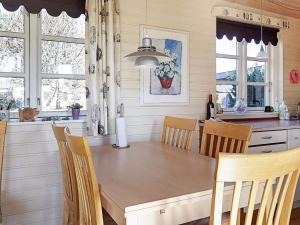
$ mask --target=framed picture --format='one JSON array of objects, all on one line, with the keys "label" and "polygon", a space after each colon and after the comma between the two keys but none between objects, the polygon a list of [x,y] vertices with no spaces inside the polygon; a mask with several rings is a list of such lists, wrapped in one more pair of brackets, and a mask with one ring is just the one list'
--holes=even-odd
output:
[{"label": "framed picture", "polygon": [[145,69],[141,69],[141,86],[140,99],[141,105],[184,105],[189,103],[189,64],[188,60],[189,40],[189,36],[188,32],[154,27],[141,25],[140,32],[141,41],[146,35],[152,39],[152,44],[156,47],[157,51],[162,52],[170,56],[172,60],[165,63],[160,63],[157,68]]}]

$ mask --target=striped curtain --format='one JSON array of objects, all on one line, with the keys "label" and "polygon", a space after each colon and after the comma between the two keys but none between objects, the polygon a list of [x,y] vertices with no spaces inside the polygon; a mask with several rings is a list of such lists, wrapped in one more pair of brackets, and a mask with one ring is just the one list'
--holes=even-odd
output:
[{"label": "striped curtain", "polygon": [[[119,16],[117,0],[86,0],[86,50],[87,96],[88,113],[87,118],[88,134],[93,136],[102,135],[106,135],[115,133],[115,125],[117,98],[118,89],[120,88],[118,80],[120,58],[119,54],[115,54],[120,48],[119,40],[115,41],[115,35],[118,35],[118,29],[115,31],[116,24],[115,22],[119,23]],[[116,67],[118,71],[115,70]]]}]

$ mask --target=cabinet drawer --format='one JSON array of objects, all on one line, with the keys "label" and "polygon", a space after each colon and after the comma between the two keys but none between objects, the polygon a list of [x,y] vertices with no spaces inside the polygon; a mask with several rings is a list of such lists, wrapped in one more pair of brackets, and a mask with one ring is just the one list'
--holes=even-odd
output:
[{"label": "cabinet drawer", "polygon": [[288,147],[289,149],[293,148],[300,147],[300,129],[292,129],[288,131]]},{"label": "cabinet drawer", "polygon": [[249,147],[248,152],[249,153],[266,153],[282,151],[287,150],[287,144],[277,144],[273,145],[269,145],[253,147]]},{"label": "cabinet drawer", "polygon": [[278,130],[280,131],[275,131],[257,132],[253,133],[250,142],[250,146],[257,145],[272,144],[274,143],[287,142],[287,130]]}]

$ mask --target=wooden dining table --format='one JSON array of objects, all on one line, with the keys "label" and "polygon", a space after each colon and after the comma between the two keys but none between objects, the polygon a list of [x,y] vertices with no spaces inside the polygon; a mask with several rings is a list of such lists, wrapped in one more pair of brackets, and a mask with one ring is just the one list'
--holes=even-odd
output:
[{"label": "wooden dining table", "polygon": [[[142,142],[140,143],[132,143],[129,149],[115,149],[110,145],[99,146],[91,147],[93,156],[95,169],[101,194],[102,207],[105,209],[118,225],[173,225],[185,223],[203,218],[209,217],[214,179],[215,159],[189,152],[157,142]],[[234,187],[230,184],[225,187],[225,194],[223,208],[224,211],[229,211],[231,206],[231,199]],[[249,193],[251,186],[247,184],[243,186],[240,207],[245,207],[248,202]]]}]

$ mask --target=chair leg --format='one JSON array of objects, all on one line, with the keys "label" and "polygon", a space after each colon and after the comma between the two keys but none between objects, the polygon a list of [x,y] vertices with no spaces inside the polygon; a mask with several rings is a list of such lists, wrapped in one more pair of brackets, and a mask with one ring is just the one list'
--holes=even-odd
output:
[{"label": "chair leg", "polygon": [[239,209],[238,211],[237,220],[237,225],[240,225],[241,223],[241,214],[243,209]]}]

